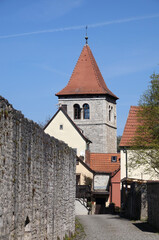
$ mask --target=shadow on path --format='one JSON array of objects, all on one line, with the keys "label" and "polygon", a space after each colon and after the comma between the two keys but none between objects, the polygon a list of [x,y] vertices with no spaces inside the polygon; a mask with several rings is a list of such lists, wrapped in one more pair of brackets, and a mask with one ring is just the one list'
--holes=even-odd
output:
[{"label": "shadow on path", "polygon": [[157,233],[158,232],[157,229],[156,229],[150,225],[148,224],[150,223],[144,222],[141,222],[137,223],[133,223],[134,227],[135,226],[142,231],[145,232]]}]

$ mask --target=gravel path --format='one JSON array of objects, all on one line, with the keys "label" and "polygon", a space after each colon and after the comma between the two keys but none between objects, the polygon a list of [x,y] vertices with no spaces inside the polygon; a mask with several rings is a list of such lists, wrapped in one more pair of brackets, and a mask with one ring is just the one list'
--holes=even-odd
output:
[{"label": "gravel path", "polygon": [[77,216],[77,217],[82,225],[83,225],[86,236],[87,237],[81,237],[81,239],[79,240],[159,240],[159,233],[155,233],[151,227],[146,223],[138,222],[133,222],[115,215],[111,215],[107,214],[108,215],[95,215],[81,216]]}]

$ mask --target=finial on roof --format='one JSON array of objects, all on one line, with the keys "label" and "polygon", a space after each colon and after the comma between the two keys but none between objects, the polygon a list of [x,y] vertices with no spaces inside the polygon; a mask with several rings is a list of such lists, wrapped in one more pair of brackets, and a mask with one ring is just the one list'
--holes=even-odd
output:
[{"label": "finial on roof", "polygon": [[88,27],[86,25],[86,34],[85,38],[86,42],[86,46],[88,44],[88,40],[87,31]]}]

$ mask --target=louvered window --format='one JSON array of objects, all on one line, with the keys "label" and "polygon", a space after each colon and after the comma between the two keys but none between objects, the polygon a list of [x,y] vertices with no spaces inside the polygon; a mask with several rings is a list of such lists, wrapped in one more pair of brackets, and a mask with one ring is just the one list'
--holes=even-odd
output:
[{"label": "louvered window", "polygon": [[79,105],[77,104],[75,104],[74,107],[74,119],[81,119],[81,109]]}]

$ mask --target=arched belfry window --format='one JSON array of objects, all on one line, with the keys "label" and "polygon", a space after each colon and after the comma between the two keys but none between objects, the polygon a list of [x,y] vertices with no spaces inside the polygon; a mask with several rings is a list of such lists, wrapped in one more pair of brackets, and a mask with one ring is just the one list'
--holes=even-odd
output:
[{"label": "arched belfry window", "polygon": [[90,109],[88,104],[84,104],[83,107],[83,119],[89,119],[90,117]]},{"label": "arched belfry window", "polygon": [[74,107],[74,119],[81,119],[81,109],[79,105],[77,104],[75,104]]}]

